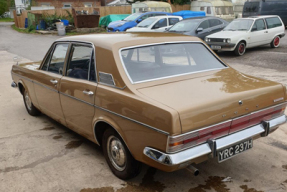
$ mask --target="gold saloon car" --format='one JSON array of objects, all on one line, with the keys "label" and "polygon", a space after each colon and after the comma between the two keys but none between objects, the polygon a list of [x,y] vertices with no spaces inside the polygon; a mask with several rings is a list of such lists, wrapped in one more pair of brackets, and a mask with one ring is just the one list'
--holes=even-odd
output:
[{"label": "gold saloon car", "polygon": [[140,164],[144,163],[161,170],[169,172],[184,168],[193,169],[195,174],[199,174],[194,165],[212,158],[217,158],[219,163],[252,148],[254,139],[267,136],[287,120],[284,112],[286,105],[286,88],[281,84],[240,73],[221,60],[206,44],[196,37],[165,33],[117,33],[113,34],[85,35],[62,38],[54,42],[41,63],[15,64],[12,69],[12,87],[17,87],[23,96],[25,106],[29,114],[33,116],[43,113],[99,145],[103,148],[104,155],[110,168],[115,175],[122,179],[128,179],[136,176],[140,170]]}]

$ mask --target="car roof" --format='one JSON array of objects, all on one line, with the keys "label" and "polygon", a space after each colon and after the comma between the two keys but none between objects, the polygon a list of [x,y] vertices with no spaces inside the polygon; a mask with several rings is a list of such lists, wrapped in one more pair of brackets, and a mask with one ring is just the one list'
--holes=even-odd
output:
[{"label": "car roof", "polygon": [[279,17],[276,15],[264,15],[260,16],[252,16],[247,18],[255,18],[253,19],[260,18],[266,18],[275,17]]},{"label": "car roof", "polygon": [[61,38],[55,41],[58,42],[65,41],[78,42],[82,42],[91,43],[96,47],[100,47],[105,49],[112,50],[116,48],[114,47],[121,47],[138,46],[146,44],[160,43],[182,41],[201,41],[198,37],[188,36],[180,34],[172,33],[166,33],[152,32],[148,33],[142,32],[135,32],[131,33],[107,33],[95,34],[75,36]]},{"label": "car roof", "polygon": [[183,19],[186,20],[199,20],[212,19],[221,19],[221,18],[210,16],[202,16],[200,17],[194,17]]},{"label": "car roof", "polygon": [[159,13],[166,14],[170,14],[172,13],[164,12],[160,12],[156,11],[154,12],[143,12],[142,15],[144,15],[154,13]]},{"label": "car roof", "polygon": [[183,18],[180,16],[170,15],[166,15],[162,16],[163,15],[159,16],[153,16],[148,18]]}]

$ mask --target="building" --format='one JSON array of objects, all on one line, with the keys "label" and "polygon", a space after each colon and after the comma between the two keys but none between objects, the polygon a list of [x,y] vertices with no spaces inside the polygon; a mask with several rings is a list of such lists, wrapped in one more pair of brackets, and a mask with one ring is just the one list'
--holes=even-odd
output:
[{"label": "building", "polygon": [[51,6],[57,8],[62,8],[79,7],[92,7],[101,6],[101,0],[34,0],[35,2],[35,6],[49,7]]},{"label": "building", "polygon": [[30,4],[30,0],[15,0],[15,7],[17,14],[20,14],[22,10],[25,10]]}]

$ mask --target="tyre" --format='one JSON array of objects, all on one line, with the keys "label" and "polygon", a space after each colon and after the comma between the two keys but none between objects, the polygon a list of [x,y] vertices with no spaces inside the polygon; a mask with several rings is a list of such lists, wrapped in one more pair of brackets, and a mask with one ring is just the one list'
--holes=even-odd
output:
[{"label": "tyre", "polygon": [[23,94],[23,98],[26,109],[28,113],[32,116],[37,116],[41,114],[41,113],[33,104],[29,95],[28,91],[26,90],[24,90]]},{"label": "tyre", "polygon": [[132,156],[122,139],[117,133],[117,132],[110,128],[109,127],[104,133],[102,141],[103,152],[106,160],[108,164],[114,175],[123,180],[131,179],[131,178],[135,177],[139,174],[141,165],[140,162],[136,161]]},{"label": "tyre", "polygon": [[281,38],[278,36],[276,36],[270,44],[270,45],[272,48],[276,48],[280,46],[280,42]]},{"label": "tyre", "polygon": [[242,41],[240,42],[239,42],[234,51],[237,56],[241,56],[245,53],[246,49],[246,46],[244,42]]}]

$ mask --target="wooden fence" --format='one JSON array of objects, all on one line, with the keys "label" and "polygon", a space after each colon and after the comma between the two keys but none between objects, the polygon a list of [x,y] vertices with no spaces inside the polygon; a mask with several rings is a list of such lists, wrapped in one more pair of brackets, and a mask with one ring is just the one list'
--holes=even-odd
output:
[{"label": "wooden fence", "polygon": [[[28,14],[28,12],[36,14],[39,14],[52,15],[56,14],[60,16],[68,16],[67,12],[72,13],[71,9],[54,9],[52,10],[36,10],[32,11],[30,10],[22,11],[22,15],[17,15],[15,10],[14,13],[14,18],[16,27],[20,28],[24,28],[25,26],[25,18],[27,18]],[[76,7],[75,9],[76,11],[85,10],[89,12],[89,13],[93,13],[95,9],[96,10],[99,10],[101,18],[103,16],[105,16],[111,14],[131,14],[131,6],[103,6],[101,7]],[[190,5],[172,5],[172,9],[174,13],[175,12],[182,10],[190,10]]]}]

